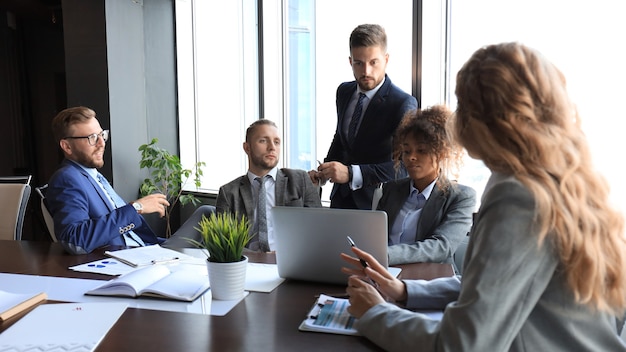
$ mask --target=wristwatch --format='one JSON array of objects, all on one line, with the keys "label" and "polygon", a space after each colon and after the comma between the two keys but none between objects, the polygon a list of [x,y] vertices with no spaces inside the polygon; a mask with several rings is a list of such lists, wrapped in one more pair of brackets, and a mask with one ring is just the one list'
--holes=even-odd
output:
[{"label": "wristwatch", "polygon": [[131,203],[139,215],[140,213],[141,215],[143,208],[143,207],[141,203],[137,202],[133,202]]}]

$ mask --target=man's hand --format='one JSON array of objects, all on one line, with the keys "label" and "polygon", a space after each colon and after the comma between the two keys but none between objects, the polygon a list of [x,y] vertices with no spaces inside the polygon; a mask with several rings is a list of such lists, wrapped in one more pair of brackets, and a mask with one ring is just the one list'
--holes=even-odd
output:
[{"label": "man's hand", "polygon": [[331,182],[339,184],[349,183],[349,175],[348,166],[336,161],[332,161],[330,162],[326,162],[319,165],[317,171],[321,175],[320,179],[325,179]]},{"label": "man's hand", "polygon": [[135,201],[141,204],[143,208],[141,213],[159,213],[160,217],[164,217],[166,209],[170,204],[167,200],[165,195],[158,193],[152,194],[142,198]]}]

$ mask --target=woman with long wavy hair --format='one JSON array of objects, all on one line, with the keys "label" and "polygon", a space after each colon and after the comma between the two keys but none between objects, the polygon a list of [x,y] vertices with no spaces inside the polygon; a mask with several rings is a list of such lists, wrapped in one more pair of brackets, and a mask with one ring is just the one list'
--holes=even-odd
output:
[{"label": "woman with long wavy hair", "polygon": [[[503,43],[482,48],[475,52],[458,73],[456,91],[458,106],[450,127],[456,138],[472,157],[483,161],[492,173],[484,192],[479,211],[475,217],[466,254],[462,278],[443,278],[430,281],[401,281],[392,277],[367,253],[354,249],[355,255],[369,262],[370,268],[359,267],[358,259],[344,255],[344,259],[354,266],[343,270],[353,275],[349,280],[350,312],[359,318],[358,327],[362,334],[387,350],[405,350],[411,346],[419,346],[425,351],[626,351],[626,346],[617,334],[616,317],[622,317],[626,306],[626,244],[623,215],[610,204],[608,182],[595,170],[575,105],[569,100],[563,74],[538,52],[518,43]],[[360,280],[366,275],[377,282],[380,292],[411,308],[445,308],[442,321],[434,321],[386,302],[374,288]]]}]

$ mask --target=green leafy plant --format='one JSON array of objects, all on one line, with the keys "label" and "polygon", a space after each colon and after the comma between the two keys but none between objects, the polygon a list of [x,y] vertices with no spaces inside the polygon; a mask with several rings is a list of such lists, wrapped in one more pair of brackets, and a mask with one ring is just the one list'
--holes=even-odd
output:
[{"label": "green leafy plant", "polygon": [[248,244],[252,237],[249,232],[249,223],[244,215],[239,220],[236,214],[228,213],[213,213],[207,218],[204,214],[196,229],[201,233],[202,242],[191,239],[187,240],[198,248],[206,249],[208,253],[208,260],[212,262],[226,263],[237,262],[242,259],[243,248]]},{"label": "green leafy plant", "polygon": [[183,188],[191,177],[197,189],[202,185],[200,179],[203,174],[202,167],[207,165],[203,162],[197,162],[194,166],[194,170],[183,168],[179,157],[170,153],[165,149],[157,146],[158,139],[154,137],[150,143],[141,145],[138,149],[141,153],[140,169],[147,168],[150,170],[150,177],[145,179],[140,186],[140,195],[144,196],[155,193],[161,193],[166,195],[170,205],[166,210],[165,218],[166,222],[166,230],[165,237],[168,238],[172,235],[171,224],[171,212],[178,202],[183,205],[190,203],[196,206],[201,201],[192,194],[183,194]]}]

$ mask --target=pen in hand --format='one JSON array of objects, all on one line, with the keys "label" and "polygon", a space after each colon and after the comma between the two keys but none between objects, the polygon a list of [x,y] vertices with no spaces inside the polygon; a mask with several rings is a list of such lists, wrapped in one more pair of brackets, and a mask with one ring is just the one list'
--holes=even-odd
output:
[{"label": "pen in hand", "polygon": [[[347,240],[351,247],[356,247],[355,243],[348,234],[347,239]],[[367,262],[364,259],[360,258],[359,259],[359,260],[364,269],[365,268],[369,267],[368,266]],[[368,282],[373,286],[377,288],[379,288],[378,287],[377,283],[370,278],[368,276]]]},{"label": "pen in hand", "polygon": [[[318,181],[320,185],[320,186],[324,186],[325,185],[327,180],[322,177],[318,177]],[[317,159],[318,166],[322,164],[323,163],[318,160]],[[319,172],[318,173],[319,175]]]},{"label": "pen in hand", "polygon": [[[351,247],[356,247],[355,243],[354,242],[351,238],[350,236],[347,236],[348,243],[349,243]],[[368,265],[366,261],[364,259],[360,258],[359,259],[361,264],[364,268],[368,267]]]}]

